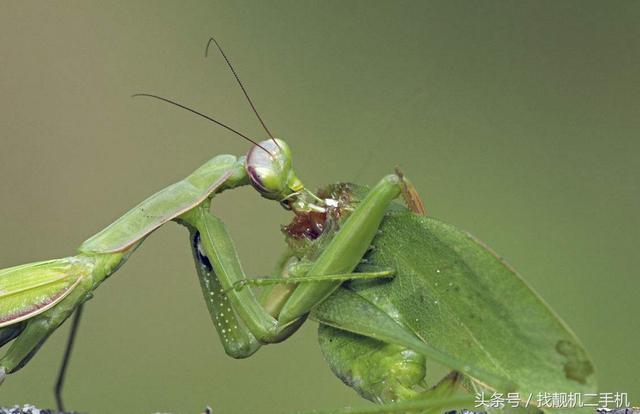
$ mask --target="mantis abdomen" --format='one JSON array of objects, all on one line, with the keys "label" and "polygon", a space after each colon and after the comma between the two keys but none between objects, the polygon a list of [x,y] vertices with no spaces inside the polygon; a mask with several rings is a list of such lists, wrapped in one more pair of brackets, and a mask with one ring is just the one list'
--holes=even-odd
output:
[{"label": "mantis abdomen", "polygon": [[82,254],[69,257],[27,264],[6,269],[0,271],[0,314],[4,316],[0,320],[0,346],[17,337],[0,361],[0,365],[7,374],[16,371],[26,364],[52,332],[71,315],[78,305],[91,298],[91,292],[128,258],[129,253],[112,253],[92,255]]}]

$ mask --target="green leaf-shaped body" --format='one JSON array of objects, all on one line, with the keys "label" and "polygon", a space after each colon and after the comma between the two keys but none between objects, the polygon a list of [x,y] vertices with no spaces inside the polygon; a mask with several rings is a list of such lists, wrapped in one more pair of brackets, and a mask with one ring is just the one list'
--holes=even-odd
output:
[{"label": "green leaf-shaped body", "polygon": [[23,265],[0,270],[0,328],[34,317],[54,306],[68,295],[80,281],[82,276],[89,273],[93,270],[93,263],[89,260],[83,260],[73,257]]},{"label": "green leaf-shaped body", "polygon": [[[504,261],[471,235],[439,220],[416,215],[403,208],[392,208],[385,219],[374,242],[374,248],[365,258],[368,265],[395,268],[396,276],[392,281],[352,283],[347,287],[383,309],[423,341],[465,363],[509,380],[518,386],[516,390],[525,400],[531,392],[534,400],[538,392],[570,392],[593,393],[596,388],[596,381],[591,361],[577,338],[543,301]],[[334,329],[320,329],[321,345],[325,344],[323,351],[331,353],[327,359],[333,370],[344,378],[354,369],[351,361],[329,346],[331,339],[352,349],[344,355],[352,355],[362,346],[360,356],[371,350],[358,336]],[[484,378],[473,378],[491,388],[491,382]]]}]

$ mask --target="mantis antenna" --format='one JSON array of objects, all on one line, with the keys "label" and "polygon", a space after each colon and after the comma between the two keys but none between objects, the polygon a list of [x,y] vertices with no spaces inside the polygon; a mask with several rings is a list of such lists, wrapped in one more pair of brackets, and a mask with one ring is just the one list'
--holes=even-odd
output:
[{"label": "mantis antenna", "polygon": [[144,93],[140,93],[132,95],[132,97],[148,97],[160,100],[181,108],[186,110],[203,118],[215,123],[220,126],[236,134],[260,148],[266,152],[273,157],[273,155],[263,146],[253,139],[225,124],[211,117],[191,108],[170,99],[162,97],[157,95]]},{"label": "mantis antenna", "polygon": [[[62,396],[66,371],[68,367],[70,357],[82,314],[82,306],[81,304],[75,312],[71,330],[68,339],[62,363],[58,373],[56,384],[54,390],[58,411],[63,411],[64,406]],[[132,97],[147,97],[160,100],[181,108],[212,122],[238,135],[263,150],[273,158],[273,154],[255,140],[227,125],[207,115],[173,100],[152,94],[142,93],[132,95]],[[222,55],[249,103],[254,113],[264,129],[279,149],[280,147],[260,116],[239,77],[226,55],[216,40],[213,37],[209,39],[205,52],[205,57],[207,57],[210,44],[214,43]]]},{"label": "mantis antenna", "polygon": [[205,50],[205,58],[208,57],[208,53],[211,43],[214,43],[224,59],[235,78],[243,93],[257,118],[266,132],[276,145],[279,147],[279,145],[261,117],[258,112],[254,104],[242,82],[237,74],[237,73],[227,56],[215,38],[211,37],[208,41]]}]

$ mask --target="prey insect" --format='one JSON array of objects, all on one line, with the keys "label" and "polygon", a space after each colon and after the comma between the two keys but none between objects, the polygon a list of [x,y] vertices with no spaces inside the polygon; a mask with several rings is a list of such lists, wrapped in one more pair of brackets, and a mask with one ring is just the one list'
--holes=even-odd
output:
[{"label": "prey insect", "polygon": [[[77,255],[0,270],[0,346],[12,343],[0,361],[0,379],[21,369],[60,325],[76,311],[68,348],[56,389],[59,409],[63,409],[61,396],[64,374],[83,303],[93,296],[93,291],[120,267],[155,230],[172,220],[186,227],[205,302],[226,353],[235,358],[246,358],[263,345],[282,341],[293,334],[309,316],[319,322],[320,346],[332,370],[363,397],[384,405],[379,412],[391,410],[427,411],[461,402],[452,396],[458,391],[541,391],[548,383],[557,386],[554,390],[591,390],[595,384],[591,364],[577,339],[511,269],[480,243],[454,227],[424,216],[424,207],[410,181],[400,171],[386,176],[370,189],[353,184],[332,185],[314,193],[305,186],[293,169],[291,148],[284,140],[274,137],[258,113],[240,79],[218,42],[211,40],[225,60],[269,139],[258,141],[217,120],[173,100],[152,94],[136,94],[175,105],[213,122],[252,143],[246,156],[218,155],[184,179],[156,193],[79,246]],[[294,214],[294,220],[283,229],[288,243],[277,274],[270,278],[247,279],[225,224],[215,214],[215,197],[221,192],[248,185]],[[425,375],[427,358],[452,370],[437,384],[426,384]],[[501,335],[486,335],[480,330],[487,323]],[[504,297],[504,289],[510,289],[516,299]],[[407,208],[393,202],[403,198]],[[543,328],[542,338],[533,332]],[[255,287],[265,287],[259,296]]]}]

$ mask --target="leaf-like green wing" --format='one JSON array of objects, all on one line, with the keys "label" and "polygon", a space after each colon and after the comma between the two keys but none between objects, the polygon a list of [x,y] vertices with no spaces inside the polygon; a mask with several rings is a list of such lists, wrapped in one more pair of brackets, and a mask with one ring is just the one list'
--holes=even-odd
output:
[{"label": "leaf-like green wing", "polygon": [[[518,386],[517,390],[524,399],[531,393],[534,400],[539,392],[570,392],[593,393],[597,389],[593,365],[580,342],[565,324],[525,282],[504,261],[471,235],[436,219],[415,215],[403,209],[393,209],[384,220],[379,236],[374,240],[374,248],[366,258],[369,265],[396,268],[396,278],[390,282],[380,283],[371,282],[353,283],[351,288],[370,301],[385,309],[390,304],[398,311],[393,316],[415,333],[421,340],[463,362],[500,377],[509,379]],[[485,384],[487,379],[475,378]]]},{"label": "leaf-like green wing", "polygon": [[0,328],[31,318],[54,306],[72,291],[86,273],[90,270],[87,263],[74,258],[66,258],[29,264],[0,270]]}]

